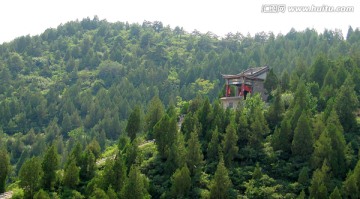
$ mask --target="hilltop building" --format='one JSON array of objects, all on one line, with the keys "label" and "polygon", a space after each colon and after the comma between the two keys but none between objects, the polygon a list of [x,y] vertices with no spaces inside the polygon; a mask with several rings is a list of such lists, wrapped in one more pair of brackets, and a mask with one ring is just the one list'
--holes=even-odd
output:
[{"label": "hilltop building", "polygon": [[[246,97],[253,94],[260,93],[261,97],[265,102],[268,96],[265,91],[264,82],[269,71],[269,66],[265,66],[261,67],[250,68],[238,74],[234,75],[226,75],[222,74],[222,77],[225,79],[226,83],[225,96],[221,98],[222,103],[224,108],[236,108],[238,104],[239,104],[241,100],[246,100]],[[231,89],[233,91],[235,86],[235,92],[232,93]]]}]

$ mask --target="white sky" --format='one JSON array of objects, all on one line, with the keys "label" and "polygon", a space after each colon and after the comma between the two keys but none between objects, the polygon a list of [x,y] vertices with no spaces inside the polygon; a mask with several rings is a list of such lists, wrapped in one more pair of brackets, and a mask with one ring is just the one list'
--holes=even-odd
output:
[{"label": "white sky", "polygon": [[[105,19],[110,22],[120,21],[129,23],[136,22],[141,24],[144,20],[151,21],[162,21],[164,25],[170,25],[173,29],[177,26],[183,27],[187,32],[191,32],[196,29],[203,33],[210,31],[219,36],[223,36],[227,33],[232,32],[234,33],[239,32],[245,35],[249,32],[252,36],[257,32],[265,31],[266,32],[272,31],[275,35],[281,32],[285,34],[293,27],[299,31],[309,28],[313,28],[322,33],[325,28],[333,30],[336,29],[341,29],[345,37],[348,28],[350,25],[354,28],[359,27],[360,11],[360,2],[353,0],[345,0],[341,2],[333,0],[307,0],[303,1],[287,0],[249,0],[245,1],[239,0],[183,0],[179,1],[169,0],[69,0],[1,0],[0,5],[0,44],[4,42],[8,42],[19,36],[31,34],[31,36],[40,34],[48,28],[55,28],[62,23],[87,17],[93,18],[94,14],[98,16],[100,20]],[[263,4],[285,4],[287,7],[292,6],[320,6],[324,5],[331,6],[354,6],[354,12],[330,13],[291,13],[286,10],[285,13],[262,13],[261,10]]]}]

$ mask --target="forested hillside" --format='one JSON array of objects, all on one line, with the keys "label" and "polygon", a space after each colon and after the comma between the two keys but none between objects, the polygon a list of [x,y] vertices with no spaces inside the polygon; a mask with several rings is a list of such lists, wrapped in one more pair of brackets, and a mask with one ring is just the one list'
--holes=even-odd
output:
[{"label": "forested hillside", "polygon": [[[254,36],[230,33],[221,39],[212,33],[188,32],[179,27],[169,27],[158,21],[140,24],[110,23],[96,17],[69,22],[36,36],[23,36],[0,46],[0,193],[12,189],[14,198],[235,198],[360,198],[359,125],[360,73],[360,30],[349,27],[346,37],[341,31],[325,30],[322,34],[310,29],[302,31],[291,30],[285,35],[261,32]],[[264,103],[257,94],[244,101],[238,109],[223,109],[219,99],[225,92],[221,74],[236,74],[248,68],[268,65],[271,70],[265,82],[269,99]]]}]

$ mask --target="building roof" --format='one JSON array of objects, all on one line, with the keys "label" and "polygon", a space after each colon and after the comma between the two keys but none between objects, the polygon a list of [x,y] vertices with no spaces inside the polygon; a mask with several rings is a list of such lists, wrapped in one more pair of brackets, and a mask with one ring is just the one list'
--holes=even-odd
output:
[{"label": "building roof", "polygon": [[248,69],[238,74],[234,75],[228,75],[222,74],[223,78],[228,79],[236,79],[241,77],[245,77],[251,79],[253,79],[259,76],[264,73],[269,71],[269,67],[268,66],[264,66],[262,67],[248,68]]}]

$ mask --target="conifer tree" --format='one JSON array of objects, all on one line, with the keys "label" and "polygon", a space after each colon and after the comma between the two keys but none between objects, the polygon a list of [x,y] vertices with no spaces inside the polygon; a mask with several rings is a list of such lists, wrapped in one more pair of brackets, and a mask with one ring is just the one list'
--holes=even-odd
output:
[{"label": "conifer tree", "polygon": [[95,174],[96,166],[96,161],[95,157],[91,151],[90,150],[86,150],[82,153],[79,165],[80,167],[80,179],[83,181],[87,181],[93,178]]},{"label": "conifer tree", "polygon": [[189,168],[191,175],[194,176],[201,168],[201,167],[203,160],[203,156],[201,148],[201,145],[199,141],[198,134],[197,130],[195,129],[191,134],[189,139],[187,143],[187,164]]},{"label": "conifer tree", "polygon": [[186,164],[181,168],[177,169],[173,175],[172,174],[171,181],[172,184],[171,189],[171,194],[172,198],[185,198],[188,196],[191,186],[191,181],[190,172]]},{"label": "conifer tree", "polygon": [[157,95],[153,97],[149,104],[148,109],[146,116],[146,129],[148,132],[148,139],[153,139],[154,135],[153,134],[153,128],[156,124],[163,116],[165,111],[164,108],[164,107],[158,95]]},{"label": "conifer tree", "polygon": [[343,184],[343,188],[345,196],[349,198],[359,198],[360,196],[360,187],[359,189],[360,181],[360,161],[358,161],[353,171],[348,173],[348,174]]},{"label": "conifer tree", "polygon": [[219,144],[219,135],[218,128],[215,128],[212,133],[212,138],[208,145],[207,152],[207,160],[210,161],[217,161],[218,159],[218,155],[220,147]]},{"label": "conifer tree", "polygon": [[178,168],[179,168],[186,163],[186,156],[187,150],[186,152],[184,137],[182,133],[178,131],[177,133],[176,131],[176,137],[174,143],[170,146],[169,155],[169,156],[166,162],[166,169],[167,173],[171,174]]},{"label": "conifer tree", "polygon": [[320,168],[322,165],[324,160],[327,159],[331,158],[332,152],[330,151],[333,151],[331,144],[331,140],[329,136],[328,129],[325,129],[321,135],[320,136],[318,140],[316,140],[314,147],[314,151],[312,155],[312,164],[313,168]]},{"label": "conifer tree", "polygon": [[210,198],[215,199],[225,199],[229,197],[229,190],[231,189],[232,185],[232,183],[229,177],[228,171],[226,167],[225,166],[224,161],[222,157],[220,157],[220,160],[217,167],[213,180],[211,181],[210,192]]},{"label": "conifer tree", "polygon": [[267,114],[267,118],[268,124],[270,129],[275,129],[275,128],[282,120],[283,114],[285,110],[285,108],[283,102],[281,98],[281,89],[282,88],[278,87],[275,93],[274,99],[272,104],[270,106],[269,110]]},{"label": "conifer tree", "polygon": [[291,127],[290,121],[289,119],[285,119],[281,122],[281,126],[278,128],[276,128],[273,136],[272,143],[274,150],[280,150],[284,152],[289,154],[291,151],[292,132]]},{"label": "conifer tree", "polygon": [[269,129],[267,124],[263,113],[260,105],[256,105],[258,106],[253,107],[251,111],[250,126],[250,131],[251,131],[248,135],[248,143],[251,147],[255,149],[259,149],[261,148],[264,136],[265,135],[269,132]]},{"label": "conifer tree", "polygon": [[264,82],[264,87],[266,90],[269,95],[273,89],[274,91],[277,87],[279,82],[278,78],[274,72],[273,69],[270,69],[269,73],[268,73],[266,78]]},{"label": "conifer tree", "polygon": [[309,187],[310,197],[311,198],[328,198],[328,193],[329,175],[329,169],[327,161],[325,160],[323,163],[322,167],[314,171],[311,182],[311,186]]},{"label": "conifer tree", "polygon": [[20,181],[19,185],[24,189],[26,199],[27,198],[32,198],[34,195],[39,189],[41,184],[41,180],[43,172],[41,166],[41,161],[36,156],[25,161],[21,168],[19,172],[19,177]]},{"label": "conifer tree", "polygon": [[226,132],[223,143],[223,151],[225,160],[225,164],[228,168],[229,167],[232,165],[233,158],[234,159],[238,152],[238,149],[237,144],[238,138],[236,133],[235,126],[233,123],[231,123],[227,126],[226,131]]},{"label": "conifer tree", "polygon": [[302,190],[296,199],[306,199],[306,195],[304,190]]},{"label": "conifer tree", "polygon": [[129,117],[125,131],[126,131],[128,136],[130,137],[131,141],[135,139],[137,134],[139,133],[141,129],[140,113],[140,109],[137,105],[132,112]]},{"label": "conifer tree", "polygon": [[131,142],[126,148],[126,164],[127,168],[130,168],[131,165],[136,163],[139,152],[139,146],[138,148],[139,142],[138,138],[137,138]]},{"label": "conifer tree", "polygon": [[283,91],[285,91],[289,89],[290,81],[290,76],[287,70],[285,70],[282,72],[281,79],[281,87]]},{"label": "conifer tree", "polygon": [[75,159],[71,159],[69,164],[67,166],[64,172],[63,182],[64,186],[65,186],[71,189],[75,189],[79,182],[79,173],[80,169],[77,167]]},{"label": "conifer tree", "polygon": [[169,155],[169,151],[175,140],[177,131],[177,123],[176,118],[175,116],[171,117],[170,118],[168,114],[165,114],[161,120],[154,126],[154,134],[158,151],[161,158],[165,160],[167,159]]},{"label": "conifer tree", "polygon": [[201,125],[201,132],[199,132],[199,136],[202,138],[206,138],[204,139],[209,140],[211,139],[211,135],[209,134],[213,118],[212,108],[210,102],[208,98],[207,97],[204,101],[202,106],[198,112],[198,120]]},{"label": "conifer tree", "polygon": [[327,125],[326,129],[329,135],[329,137],[331,141],[331,150],[327,149],[330,151],[329,163],[332,171],[335,176],[340,178],[345,176],[346,168],[346,156],[345,158],[346,150],[346,143],[345,138],[343,133],[343,129],[339,121],[336,111],[333,110],[327,120]]},{"label": "conifer tree", "polygon": [[308,167],[303,167],[300,172],[299,175],[298,179],[298,183],[299,183],[305,186],[306,185],[307,185],[309,178],[308,173],[308,169],[309,171]]},{"label": "conifer tree", "polygon": [[51,191],[54,185],[56,178],[56,170],[58,169],[59,163],[59,158],[54,146],[53,144],[47,151],[45,155],[41,164],[42,169],[44,174],[42,178],[42,187],[46,190],[47,190]]},{"label": "conifer tree", "polygon": [[312,132],[311,124],[305,112],[303,112],[298,121],[297,124],[296,128],[294,132],[294,135],[292,143],[292,154],[299,157],[299,158],[303,160],[307,160],[309,158],[313,151],[313,147]]},{"label": "conifer tree", "polygon": [[350,76],[349,76],[341,87],[339,91],[335,100],[335,104],[334,106],[337,112],[340,122],[341,123],[343,127],[345,132],[348,132],[352,130],[356,127],[356,117],[354,112],[357,108],[358,104],[359,103],[354,89],[354,85],[353,81]]},{"label": "conifer tree", "polygon": [[122,198],[141,199],[145,199],[150,198],[150,196],[147,190],[148,188],[148,182],[146,178],[140,171],[137,166],[132,165],[127,179],[126,180],[124,185],[121,191],[121,194]]},{"label": "conifer tree", "polygon": [[324,79],[329,69],[328,62],[326,59],[327,58],[323,55],[321,55],[317,57],[314,63],[311,68],[310,75],[311,80],[316,82],[318,83],[321,88],[324,81]]},{"label": "conifer tree", "polygon": [[50,199],[50,198],[49,194],[42,189],[41,189],[34,195],[34,199]]},{"label": "conifer tree", "polygon": [[342,197],[338,188],[339,187],[335,187],[335,188],[331,194],[330,193],[329,199],[338,199],[342,198]]},{"label": "conifer tree", "polygon": [[7,152],[5,148],[0,148],[0,158],[1,162],[0,167],[0,193],[1,193],[5,192],[5,188],[6,182],[7,177],[10,172],[10,159]]},{"label": "conifer tree", "polygon": [[127,170],[124,158],[124,155],[120,152],[118,152],[115,157],[114,161],[108,160],[106,161],[103,176],[103,187],[110,187],[110,185],[115,192],[119,192],[122,190],[124,183],[126,179],[126,174]]}]

